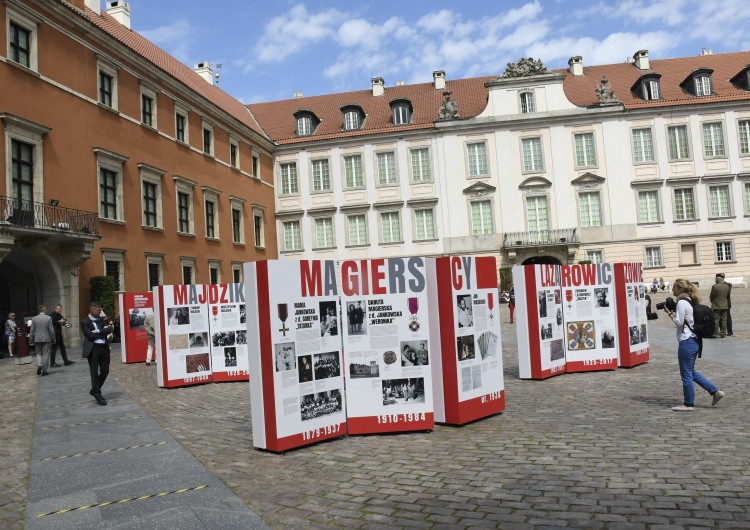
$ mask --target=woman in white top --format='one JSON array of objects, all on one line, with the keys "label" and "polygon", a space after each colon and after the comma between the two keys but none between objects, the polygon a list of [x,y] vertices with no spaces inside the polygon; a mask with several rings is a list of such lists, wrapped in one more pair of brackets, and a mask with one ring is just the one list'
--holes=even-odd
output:
[{"label": "woman in white top", "polygon": [[692,331],[694,327],[693,306],[690,301],[694,304],[700,304],[700,297],[695,287],[686,279],[676,279],[671,289],[676,298],[676,307],[673,312],[665,306],[665,310],[676,326],[676,334],[678,342],[678,359],[683,388],[684,400],[682,405],[671,407],[675,411],[692,411],[694,407],[694,400],[695,396],[694,383],[699,385],[713,396],[712,405],[716,405],[725,394],[709,380],[694,369],[697,356],[702,347],[702,343]]}]

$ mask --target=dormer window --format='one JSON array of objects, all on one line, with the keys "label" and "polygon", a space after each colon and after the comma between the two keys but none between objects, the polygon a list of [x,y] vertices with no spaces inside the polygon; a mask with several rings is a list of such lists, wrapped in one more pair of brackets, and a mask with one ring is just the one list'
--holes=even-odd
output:
[{"label": "dormer window", "polygon": [[521,113],[535,113],[535,105],[534,96],[533,92],[522,92],[520,95],[520,105]]},{"label": "dormer window", "polygon": [[411,122],[412,112],[413,110],[410,102],[405,99],[397,99],[390,103],[392,111],[392,119],[393,125],[406,125]]},{"label": "dormer window", "polygon": [[748,65],[730,80],[737,88],[747,91],[750,91],[750,65]]},{"label": "dormer window", "polygon": [[310,109],[301,109],[294,113],[294,116],[296,120],[296,132],[297,136],[306,136],[314,134],[315,130],[320,122],[316,115]]},{"label": "dormer window", "polygon": [[646,101],[656,100],[660,99],[660,74],[655,74],[651,73],[641,77],[631,89],[634,92],[643,100]]},{"label": "dormer window", "polygon": [[706,96],[711,95],[712,91],[711,86],[711,77],[707,75],[702,75],[694,78],[695,86],[695,90],[696,96]]},{"label": "dormer window", "polygon": [[343,129],[347,131],[356,130],[361,128],[364,116],[362,109],[357,105],[347,105],[341,108],[343,115]]},{"label": "dormer window", "polygon": [[688,78],[687,78],[680,84],[686,91],[697,97],[704,96],[710,96],[713,92],[712,76],[713,70],[705,68],[700,68],[693,71]]}]

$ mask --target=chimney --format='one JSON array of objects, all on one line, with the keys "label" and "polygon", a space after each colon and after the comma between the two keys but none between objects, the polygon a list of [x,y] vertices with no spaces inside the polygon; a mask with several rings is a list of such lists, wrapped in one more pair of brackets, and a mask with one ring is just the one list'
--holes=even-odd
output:
[{"label": "chimney", "polygon": [[700,55],[704,56],[713,54],[712,49],[706,49],[707,48],[703,47]]},{"label": "chimney", "polygon": [[78,6],[79,3],[83,4],[98,15],[101,15],[100,2],[100,0],[83,0],[82,2],[76,2],[74,5]]},{"label": "chimney", "polygon": [[210,84],[213,85],[213,81],[212,68],[211,64],[207,61],[195,64],[194,65],[194,71]]},{"label": "chimney", "polygon": [[648,50],[640,50],[635,53],[633,57],[635,66],[640,70],[650,70],[648,55]]},{"label": "chimney", "polygon": [[372,96],[383,96],[385,91],[384,84],[384,79],[381,77],[371,77],[372,87]]},{"label": "chimney", "polygon": [[295,91],[293,94],[293,99],[299,99],[304,97],[302,91]]},{"label": "chimney", "polygon": [[107,1],[107,13],[109,14],[122,25],[129,29],[131,28],[130,4],[122,0]]},{"label": "chimney", "polygon": [[569,70],[570,73],[575,76],[580,76],[584,75],[583,67],[582,56],[573,56],[568,60]]},{"label": "chimney", "polygon": [[444,90],[446,87],[446,76],[445,71],[441,70],[433,71],[433,85],[435,90]]}]

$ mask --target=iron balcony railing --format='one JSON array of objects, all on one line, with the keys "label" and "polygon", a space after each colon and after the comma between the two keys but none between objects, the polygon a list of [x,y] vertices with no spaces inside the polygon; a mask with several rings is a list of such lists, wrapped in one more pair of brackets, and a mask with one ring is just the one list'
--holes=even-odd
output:
[{"label": "iron balcony railing", "polygon": [[92,236],[99,236],[98,214],[90,212],[61,207],[55,205],[15,199],[10,197],[0,196],[0,224],[29,228],[48,231],[63,232]]},{"label": "iron balcony railing", "polygon": [[566,229],[546,230],[525,232],[509,233],[505,233],[503,244],[504,248],[519,247],[530,247],[541,246],[564,245],[580,242],[575,228],[571,229]]}]

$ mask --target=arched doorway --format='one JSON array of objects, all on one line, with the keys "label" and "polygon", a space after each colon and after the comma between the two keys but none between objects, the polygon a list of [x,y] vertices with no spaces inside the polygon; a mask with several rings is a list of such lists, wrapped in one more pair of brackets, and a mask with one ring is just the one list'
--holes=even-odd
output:
[{"label": "arched doorway", "polygon": [[544,256],[533,256],[523,261],[521,265],[534,265],[538,264],[557,265],[562,265],[561,260],[549,255]]}]

